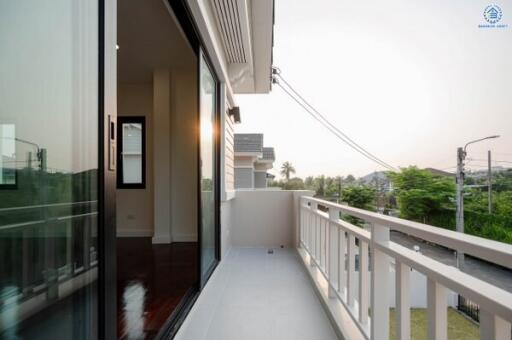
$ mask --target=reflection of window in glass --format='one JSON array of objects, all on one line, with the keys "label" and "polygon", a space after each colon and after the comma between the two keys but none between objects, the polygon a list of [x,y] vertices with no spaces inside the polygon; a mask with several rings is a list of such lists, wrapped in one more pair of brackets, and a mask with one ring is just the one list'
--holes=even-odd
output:
[{"label": "reflection of window in glass", "polygon": [[16,143],[15,136],[15,128],[14,124],[0,124],[0,155],[1,153],[0,162],[0,188],[7,188],[16,186],[16,166],[15,143]]},{"label": "reflection of window in glass", "polygon": [[119,117],[118,120],[119,127],[118,132],[118,188],[145,188],[145,117]]}]

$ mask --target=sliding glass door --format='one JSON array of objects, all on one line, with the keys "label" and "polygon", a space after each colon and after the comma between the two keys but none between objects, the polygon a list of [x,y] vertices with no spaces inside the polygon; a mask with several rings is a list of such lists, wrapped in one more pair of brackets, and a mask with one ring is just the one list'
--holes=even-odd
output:
[{"label": "sliding glass door", "polygon": [[36,0],[16,1],[0,0],[0,268],[0,339],[94,339],[98,337],[98,150],[98,92],[99,12],[98,1],[44,1]]},{"label": "sliding glass door", "polygon": [[217,255],[218,211],[218,169],[217,136],[218,132],[217,123],[218,102],[217,83],[215,76],[212,72],[203,53],[200,53],[199,63],[200,91],[200,123],[200,162],[199,166],[200,182],[200,248],[201,254],[200,258],[201,286],[203,286],[218,260]]}]

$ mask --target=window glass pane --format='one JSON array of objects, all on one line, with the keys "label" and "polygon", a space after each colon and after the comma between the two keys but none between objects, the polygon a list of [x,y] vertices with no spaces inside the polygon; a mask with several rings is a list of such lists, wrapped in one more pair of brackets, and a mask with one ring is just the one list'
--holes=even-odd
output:
[{"label": "window glass pane", "polygon": [[98,1],[70,1],[66,0],[46,1],[34,0],[14,1],[0,0],[0,151],[1,155],[0,206],[0,339],[97,339],[98,217]]},{"label": "window glass pane", "polygon": [[122,127],[123,148],[122,153],[123,179],[123,183],[129,184],[142,183],[142,130],[143,126],[139,123],[124,123]]},{"label": "window glass pane", "polygon": [[200,168],[201,180],[200,184],[201,192],[201,270],[203,277],[203,283],[216,260],[215,255],[216,210],[215,201],[216,194],[215,190],[216,178],[216,171],[215,167],[216,155],[215,131],[217,94],[216,82],[203,56],[200,59],[200,161]]}]

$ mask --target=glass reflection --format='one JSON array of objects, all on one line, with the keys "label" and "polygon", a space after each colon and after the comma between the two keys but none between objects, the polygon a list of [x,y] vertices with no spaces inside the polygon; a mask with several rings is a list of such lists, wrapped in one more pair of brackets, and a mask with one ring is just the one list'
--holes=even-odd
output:
[{"label": "glass reflection", "polygon": [[97,339],[97,246],[98,92],[98,32],[98,4],[94,1],[64,1],[48,3],[44,1],[0,1],[0,4],[0,99],[0,339]]},{"label": "glass reflection", "polygon": [[215,229],[216,225],[215,188],[215,175],[216,177],[215,164],[216,160],[215,143],[216,106],[217,100],[216,81],[207,64],[203,56],[201,55],[200,65],[200,147],[201,201],[201,272],[203,276],[203,281],[216,260],[215,257]]},{"label": "glass reflection", "polygon": [[144,338],[145,330],[144,332],[145,318],[144,310],[146,295],[146,288],[139,282],[130,282],[125,289],[123,293],[123,309],[125,320],[125,330],[127,339],[140,339]]}]

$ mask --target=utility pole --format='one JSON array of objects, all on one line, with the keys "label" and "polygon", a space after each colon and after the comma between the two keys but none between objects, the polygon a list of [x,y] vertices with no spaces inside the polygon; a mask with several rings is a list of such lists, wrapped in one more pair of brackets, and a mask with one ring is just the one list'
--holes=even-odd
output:
[{"label": "utility pole", "polygon": [[489,149],[488,154],[488,210],[489,214],[492,214],[492,177],[491,158],[491,152]]},{"label": "utility pole", "polygon": [[[491,139],[495,139],[501,137],[498,135],[489,136],[471,141],[465,144],[464,148],[460,147],[457,150],[457,162],[456,185],[456,228],[457,232],[464,233],[464,176],[465,178],[464,169],[464,161],[467,154],[466,150],[469,145],[486,140]],[[460,268],[464,262],[464,253],[461,251],[457,251],[457,268]],[[490,151],[489,153],[489,165],[490,163]]]},{"label": "utility pole", "polygon": [[[456,184],[456,232],[464,233],[464,203],[463,199],[464,173],[464,161],[466,153],[461,146],[457,150],[457,161]],[[464,253],[458,250],[457,255],[457,268],[459,268],[464,261]]]}]

